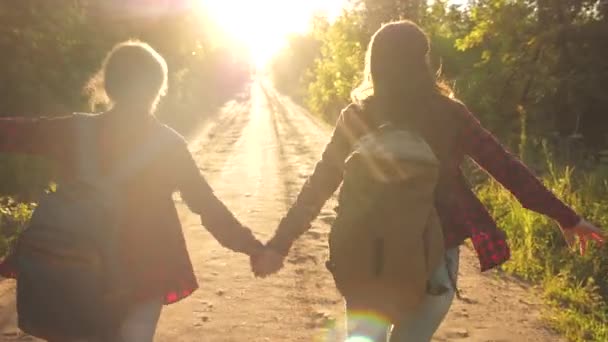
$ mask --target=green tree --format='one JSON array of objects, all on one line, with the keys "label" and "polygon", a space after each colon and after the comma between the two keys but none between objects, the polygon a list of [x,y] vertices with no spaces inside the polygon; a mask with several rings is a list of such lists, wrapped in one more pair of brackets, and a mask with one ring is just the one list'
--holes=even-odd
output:
[{"label": "green tree", "polygon": [[345,14],[336,20],[326,31],[323,37],[320,57],[316,60],[315,65],[311,70],[310,83],[308,90],[307,104],[312,111],[331,121],[335,120],[340,111],[349,101],[351,91],[357,86],[361,79],[364,57],[365,41],[369,39],[364,33],[363,18],[360,13],[352,12]]}]

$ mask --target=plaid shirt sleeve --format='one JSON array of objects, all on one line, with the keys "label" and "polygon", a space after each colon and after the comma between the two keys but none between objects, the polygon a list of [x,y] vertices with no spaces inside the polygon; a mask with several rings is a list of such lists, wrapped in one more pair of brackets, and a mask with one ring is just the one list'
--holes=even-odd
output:
[{"label": "plaid shirt sleeve", "polygon": [[500,143],[489,131],[482,127],[481,123],[465,107],[466,127],[462,135],[462,144],[465,153],[471,157],[476,163],[513,194],[525,208],[550,217],[555,220],[564,228],[573,227],[580,221],[580,217],[569,207],[556,197],[518,158],[504,148]]},{"label": "plaid shirt sleeve", "polygon": [[66,147],[70,145],[72,140],[73,134],[71,127],[71,120],[72,116],[66,116],[55,118],[24,118],[18,117],[0,118],[0,152],[7,153],[18,153],[38,155],[53,158],[61,158],[65,153]]}]

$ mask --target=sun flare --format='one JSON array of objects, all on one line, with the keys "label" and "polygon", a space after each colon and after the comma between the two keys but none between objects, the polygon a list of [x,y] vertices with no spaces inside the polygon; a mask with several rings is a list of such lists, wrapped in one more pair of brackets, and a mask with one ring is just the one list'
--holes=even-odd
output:
[{"label": "sun flare", "polygon": [[267,64],[270,59],[284,44],[289,34],[305,32],[309,27],[311,18],[317,13],[323,13],[330,19],[339,15],[347,0],[216,0],[200,0],[201,5],[211,16],[230,36],[243,42],[249,49],[256,66],[261,67]]}]

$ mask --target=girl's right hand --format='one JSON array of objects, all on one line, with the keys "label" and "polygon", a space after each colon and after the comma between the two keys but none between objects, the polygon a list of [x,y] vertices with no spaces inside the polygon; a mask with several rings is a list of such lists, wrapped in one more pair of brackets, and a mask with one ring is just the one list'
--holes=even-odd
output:
[{"label": "girl's right hand", "polygon": [[569,247],[574,248],[578,247],[582,256],[585,254],[589,241],[594,241],[601,245],[606,241],[606,235],[602,230],[584,219],[582,219],[575,226],[567,228],[561,228],[564,237]]}]

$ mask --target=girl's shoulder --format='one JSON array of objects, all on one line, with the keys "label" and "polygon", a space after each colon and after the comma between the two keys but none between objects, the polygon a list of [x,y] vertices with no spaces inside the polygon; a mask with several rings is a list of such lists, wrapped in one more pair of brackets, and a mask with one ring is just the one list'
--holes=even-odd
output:
[{"label": "girl's shoulder", "polygon": [[371,114],[361,104],[355,103],[351,103],[342,110],[336,126],[341,127],[352,136],[360,136],[375,128],[379,125]]},{"label": "girl's shoulder", "polygon": [[443,106],[443,112],[447,113],[455,119],[464,122],[468,122],[472,120],[477,121],[475,117],[470,111],[466,105],[461,100],[454,97],[441,96],[440,104]]},{"label": "girl's shoulder", "polygon": [[166,146],[170,151],[177,152],[175,151],[183,152],[184,150],[188,151],[188,141],[183,135],[173,128],[155,119],[153,123],[153,131],[154,139]]},{"label": "girl's shoulder", "polygon": [[338,121],[350,121],[352,118],[357,117],[361,117],[363,114],[363,110],[362,106],[356,103],[350,103],[345,107],[341,110],[340,115],[338,119]]},{"label": "girl's shoulder", "polygon": [[374,110],[372,106],[365,103],[349,103],[341,112],[340,118],[339,120],[347,126],[366,126],[368,127],[377,126],[379,123],[374,114]]}]

